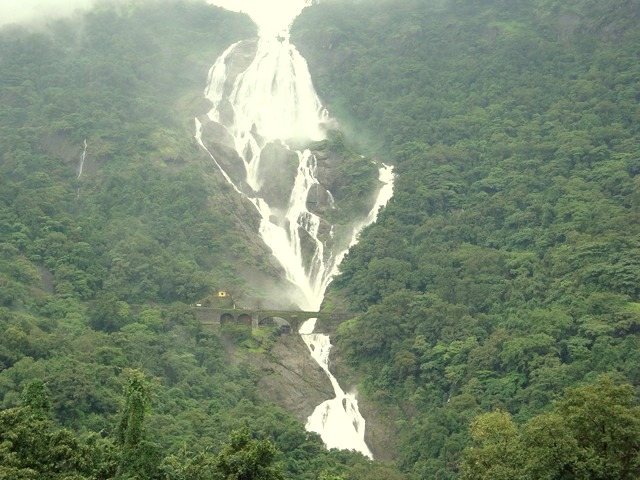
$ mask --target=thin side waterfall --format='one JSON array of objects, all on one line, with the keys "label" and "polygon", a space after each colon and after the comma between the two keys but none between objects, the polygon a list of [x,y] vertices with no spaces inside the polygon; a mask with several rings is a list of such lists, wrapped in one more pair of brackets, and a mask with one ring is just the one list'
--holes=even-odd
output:
[{"label": "thin side waterfall", "polygon": [[81,155],[80,161],[77,170],[77,180],[78,178],[79,180],[82,175],[85,161],[87,152],[87,139],[84,139],[83,147],[83,151]]},{"label": "thin side waterfall", "polygon": [[83,173],[84,166],[86,158],[87,152],[87,147],[88,145],[86,137],[83,143],[83,152],[82,152],[79,164],[77,168],[77,179],[78,183],[76,195],[76,199],[79,199],[80,193],[80,183],[79,181]]},{"label": "thin side waterfall", "polygon": [[[212,4],[249,14],[258,26],[260,37],[235,43],[227,48],[210,69],[204,96],[213,104],[207,115],[195,119],[195,139],[236,192],[253,204],[260,217],[259,234],[283,268],[287,279],[300,291],[294,300],[304,310],[316,310],[320,308],[327,287],[339,270],[339,265],[363,228],[376,220],[379,209],[386,204],[393,194],[393,168],[383,164],[379,166],[380,189],[368,216],[354,222],[350,237],[337,241],[334,226],[307,208],[311,192],[324,191],[329,208],[335,208],[334,196],[318,181],[318,160],[310,148],[292,148],[324,139],[330,116],[315,92],[306,62],[290,41],[289,27],[302,9],[311,4],[311,0],[208,0]],[[302,325],[300,333],[312,356],[327,374],[334,388],[335,397],[319,405],[307,421],[306,429],[319,433],[327,447],[356,450],[371,458],[372,454],[364,440],[365,421],[359,411],[355,395],[343,391],[329,369],[330,338],[314,332],[316,320],[312,319]],[[287,162],[296,162],[298,167],[290,172],[290,183],[283,169],[273,164],[273,151]],[[277,181],[276,194],[270,186]]]}]

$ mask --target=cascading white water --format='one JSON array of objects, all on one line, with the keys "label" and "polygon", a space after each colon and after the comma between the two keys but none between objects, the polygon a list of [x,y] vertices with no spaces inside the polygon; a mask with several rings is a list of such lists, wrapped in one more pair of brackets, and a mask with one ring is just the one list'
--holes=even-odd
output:
[{"label": "cascading white water", "polygon": [[82,175],[85,161],[87,152],[87,141],[85,138],[83,145],[83,150],[77,170],[77,180],[78,178],[79,180]]},{"label": "cascading white water", "polygon": [[[83,146],[83,152],[82,152],[79,164],[77,168],[77,176],[76,180],[80,180],[81,177],[83,173],[84,165],[86,159],[88,143],[87,144],[87,139],[84,139]],[[78,181],[78,185],[76,195],[76,199],[78,199],[80,195],[80,186]]]},{"label": "cascading white water", "polygon": [[[317,178],[317,159],[309,149],[293,152],[287,143],[303,144],[324,138],[328,114],[316,94],[305,60],[290,42],[289,31],[290,25],[303,8],[311,4],[311,0],[207,0],[212,4],[231,10],[247,12],[259,27],[259,38],[250,62],[239,71],[236,60],[246,54],[251,42],[239,42],[232,45],[220,56],[210,70],[205,96],[213,104],[207,119],[196,119],[196,140],[209,155],[233,189],[254,205],[261,218],[259,233],[285,271],[287,279],[300,290],[300,295],[294,300],[302,309],[315,311],[320,308],[327,286],[338,271],[339,264],[363,227],[375,221],[379,208],[387,203],[393,192],[393,168],[385,165],[380,166],[379,177],[382,185],[370,214],[354,226],[350,241],[329,245],[326,236],[321,233],[322,219],[306,207],[311,188],[323,188]],[[365,422],[360,413],[355,395],[344,392],[330,371],[328,361],[331,344],[328,336],[314,333],[315,320],[310,320],[301,326],[300,333],[313,357],[328,375],[337,397],[321,404],[308,419],[306,429],[319,433],[327,447],[356,450],[372,458],[371,452],[364,441]],[[285,207],[269,203],[265,188],[273,178],[265,174],[263,154],[269,145],[297,155],[298,164]],[[204,121],[224,127],[223,142],[234,150],[242,163],[243,177],[239,178],[238,165],[228,172],[203,140]],[[333,239],[335,231],[331,225],[328,238]],[[327,191],[329,205],[333,205],[333,196]]]},{"label": "cascading white water", "polygon": [[[306,429],[320,434],[327,448],[350,449],[358,451],[371,458],[374,458],[364,439],[365,427],[365,421],[359,411],[356,395],[352,393],[344,392],[329,369],[329,355],[331,347],[329,335],[314,333],[316,319],[310,319],[302,325],[299,332],[310,351],[312,356],[328,375],[336,394],[335,398],[326,401],[319,405],[308,419]],[[379,180],[383,183],[373,207],[368,216],[354,227],[349,248],[357,242],[358,233],[366,226],[376,221],[380,208],[388,202],[393,194],[393,167],[385,165],[379,170]],[[336,263],[331,276],[337,274],[337,267],[347,252],[348,248],[336,255]]]}]

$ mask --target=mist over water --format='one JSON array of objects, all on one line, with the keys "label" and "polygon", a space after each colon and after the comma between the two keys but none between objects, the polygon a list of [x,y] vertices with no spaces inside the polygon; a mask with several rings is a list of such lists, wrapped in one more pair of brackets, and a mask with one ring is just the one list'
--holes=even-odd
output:
[{"label": "mist over water", "polygon": [[278,35],[288,36],[290,26],[303,9],[312,4],[312,0],[208,0],[208,3],[233,11],[246,13],[250,16],[259,29],[259,33],[260,37],[265,38],[274,37]]},{"label": "mist over water", "polygon": [[[334,227],[307,207],[311,189],[323,191],[330,200],[332,194],[317,180],[318,160],[309,149],[293,147],[324,139],[329,115],[315,92],[306,62],[290,41],[289,28],[296,17],[312,0],[208,0],[212,4],[249,14],[258,26],[259,37],[256,41],[251,39],[231,45],[217,60],[210,70],[205,96],[213,104],[208,114],[195,120],[197,141],[210,156],[234,190],[253,204],[261,218],[259,232],[262,239],[282,266],[287,278],[299,291],[293,300],[304,310],[316,311],[320,308],[327,286],[338,271],[339,264],[363,227],[375,221],[379,208],[385,205],[393,193],[393,168],[382,164],[379,168],[380,189],[368,216],[354,222],[351,235],[342,239],[334,238]],[[315,333],[315,320],[310,320],[301,326],[300,333],[312,356],[328,375],[336,396],[318,406],[308,420],[306,429],[319,433],[327,447],[356,450],[372,458],[371,453],[364,440],[365,422],[360,413],[355,395],[344,392],[329,369],[330,338],[326,335]],[[271,187],[275,181],[281,190],[284,173],[270,164],[266,152],[275,150],[285,157],[297,160],[297,168],[292,174],[292,181],[280,193],[284,206],[274,199]],[[220,148],[233,149],[233,165]]]}]

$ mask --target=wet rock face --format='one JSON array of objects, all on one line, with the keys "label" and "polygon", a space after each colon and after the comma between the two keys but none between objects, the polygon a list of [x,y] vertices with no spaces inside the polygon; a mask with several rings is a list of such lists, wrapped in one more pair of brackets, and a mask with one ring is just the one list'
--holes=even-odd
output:
[{"label": "wet rock face", "polygon": [[275,208],[285,210],[289,202],[290,187],[294,182],[299,161],[296,153],[289,150],[277,143],[268,143],[262,151],[259,167],[259,174],[261,178],[269,178],[270,182],[265,182],[261,187],[259,194],[271,205]]},{"label": "wet rock face", "polygon": [[228,73],[223,89],[224,95],[218,107],[221,122],[226,125],[232,124],[234,117],[233,109],[227,98],[233,90],[237,77],[246,70],[253,60],[255,56],[257,48],[257,39],[242,41],[234,50],[234,55],[229,56],[225,65]]},{"label": "wet rock face", "polygon": [[[323,188],[316,191],[316,202],[311,204],[313,211],[319,213],[325,213],[336,208],[335,199],[337,191],[338,192],[341,179],[338,167],[340,163],[345,161],[344,157],[333,153],[323,148],[324,149],[314,149],[313,152],[317,159],[318,164],[317,177]],[[322,147],[326,147],[326,142],[324,142]]]},{"label": "wet rock face", "polygon": [[203,137],[207,143],[213,146],[221,146],[233,150],[236,157],[234,140],[225,128],[219,123],[211,121],[208,117],[204,116],[200,120],[203,126]]},{"label": "wet rock face", "polygon": [[245,182],[246,174],[245,166],[237,154],[233,145],[233,140],[224,127],[222,127],[219,123],[211,121],[206,115],[198,118],[202,123],[202,136],[204,145],[210,152],[214,152],[213,156],[219,165],[225,170],[236,185],[241,185],[249,191],[251,190]]},{"label": "wet rock face", "polygon": [[314,410],[317,405],[333,395],[333,389],[329,380],[325,373],[309,355],[306,346],[299,335],[294,334],[281,336],[270,352],[269,360],[260,362],[259,366],[262,372],[259,389],[267,399],[281,406],[291,412],[304,423],[307,418]]},{"label": "wet rock face", "polygon": [[234,51],[234,55],[230,57],[227,66],[229,74],[229,81],[232,85],[238,75],[245,71],[255,57],[258,43],[257,39],[243,40]]}]

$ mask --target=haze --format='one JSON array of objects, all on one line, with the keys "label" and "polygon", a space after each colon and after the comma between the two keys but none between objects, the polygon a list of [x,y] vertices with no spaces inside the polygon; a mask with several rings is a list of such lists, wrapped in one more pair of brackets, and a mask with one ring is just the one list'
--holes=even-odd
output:
[{"label": "haze", "polygon": [[219,6],[229,10],[247,13],[257,25],[260,30],[262,36],[275,35],[287,35],[288,28],[301,11],[307,6],[311,4],[311,0],[207,0],[210,4]]},{"label": "haze", "polygon": [[[263,35],[285,34],[290,24],[303,8],[310,4],[312,0],[207,0],[208,3],[234,11],[240,11],[248,14],[258,26]],[[69,15],[79,9],[85,9],[100,0],[0,0],[0,26],[15,23],[21,24],[44,21]]]},{"label": "haze", "polygon": [[71,14],[78,9],[87,8],[93,4],[95,0],[0,0],[0,25],[19,23],[23,24],[31,22],[57,18]]}]

